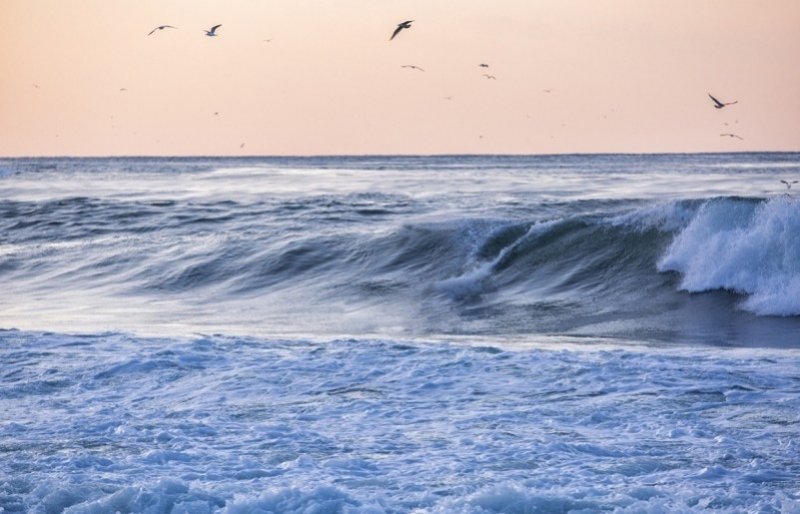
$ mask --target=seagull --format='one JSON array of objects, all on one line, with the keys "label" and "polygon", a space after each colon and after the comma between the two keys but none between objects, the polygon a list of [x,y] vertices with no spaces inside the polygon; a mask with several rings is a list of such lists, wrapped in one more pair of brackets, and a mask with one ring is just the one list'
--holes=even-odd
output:
[{"label": "seagull", "polygon": [[488,79],[492,80],[496,80],[496,77],[494,75],[484,74],[482,75]]},{"label": "seagull", "polygon": [[147,34],[149,35],[147,36],[151,35],[157,31],[162,30],[166,28],[171,28],[175,29],[178,28],[173,26],[167,25],[162,25],[155,28]]},{"label": "seagull", "polygon": [[411,28],[411,23],[415,20],[407,20],[397,25],[397,27],[390,38],[390,40],[394,39],[395,36],[402,30]]},{"label": "seagull", "polygon": [[401,68],[407,68],[416,70],[425,72],[423,71],[426,71],[420,67],[413,65],[402,65]]},{"label": "seagull", "polygon": [[740,140],[744,140],[743,139],[741,136],[731,133],[723,133],[719,135],[722,137],[727,137],[736,138]]},{"label": "seagull", "polygon": [[781,179],[780,182],[786,185],[788,191],[789,190],[790,190],[792,186],[792,184],[794,184],[798,183],[798,180],[788,181]]},{"label": "seagull", "polygon": [[220,27],[222,25],[220,24],[213,26],[210,30],[206,30],[205,33],[207,36],[212,37],[216,36],[217,34],[215,33],[216,29]]},{"label": "seagull", "polygon": [[738,100],[733,102],[722,102],[720,101],[709,93],[708,94],[708,95],[712,100],[714,102],[714,106],[716,109],[720,109],[728,105],[730,105],[738,103]]},{"label": "seagull", "polygon": [[485,68],[489,68],[489,65],[484,63],[480,63],[482,64],[479,64],[479,67]]}]

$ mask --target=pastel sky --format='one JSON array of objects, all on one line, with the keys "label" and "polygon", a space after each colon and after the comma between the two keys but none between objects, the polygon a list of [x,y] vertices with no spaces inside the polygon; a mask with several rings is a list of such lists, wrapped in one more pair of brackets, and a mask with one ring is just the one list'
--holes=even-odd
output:
[{"label": "pastel sky", "polygon": [[[800,150],[800,0],[257,0],[0,0],[0,156],[94,155],[264,155],[623,152],[667,152]],[[739,103],[717,110],[707,96],[709,92],[720,99]],[[395,25],[413,19],[412,27],[388,41]],[[203,30],[222,23],[216,38],[206,37]],[[164,24],[177,26],[147,35],[154,27]]]}]

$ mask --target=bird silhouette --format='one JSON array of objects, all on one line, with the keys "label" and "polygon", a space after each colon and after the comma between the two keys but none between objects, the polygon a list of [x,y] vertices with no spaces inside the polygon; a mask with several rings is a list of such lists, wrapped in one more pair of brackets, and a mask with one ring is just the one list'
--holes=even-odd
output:
[{"label": "bird silhouette", "polygon": [[712,100],[714,103],[714,107],[717,109],[721,109],[726,106],[728,105],[732,105],[738,103],[738,100],[733,102],[722,102],[713,96],[709,93],[708,94],[708,95]]},{"label": "bird silhouette", "polygon": [[781,179],[780,182],[784,184],[787,188],[787,190],[791,190],[792,184],[794,184],[798,183],[798,180],[789,181]]},{"label": "bird silhouette", "polygon": [[175,29],[178,28],[173,26],[167,25],[162,25],[155,28],[147,34],[149,35],[147,36],[151,35],[157,31],[162,30],[166,28],[171,28]]},{"label": "bird silhouette", "polygon": [[493,75],[487,74],[483,74],[483,76],[490,80],[496,80],[496,77]]},{"label": "bird silhouette", "polygon": [[390,38],[390,40],[394,39],[394,38],[398,33],[404,29],[408,29],[411,28],[411,23],[415,20],[407,20],[397,25],[396,29],[395,29]]},{"label": "bird silhouette", "polygon": [[727,137],[736,138],[740,140],[744,140],[743,139],[742,137],[732,133],[723,133],[719,135],[722,137]]},{"label": "bird silhouette", "polygon": [[416,70],[425,72],[423,71],[426,71],[420,67],[413,65],[402,65],[401,68],[407,68]]},{"label": "bird silhouette", "polygon": [[209,30],[205,30],[205,34],[210,37],[218,36],[217,35],[215,30],[221,26],[221,23],[210,28]]},{"label": "bird silhouette", "polygon": [[485,68],[489,68],[489,65],[485,63],[481,63],[480,65],[479,63],[479,67]]}]

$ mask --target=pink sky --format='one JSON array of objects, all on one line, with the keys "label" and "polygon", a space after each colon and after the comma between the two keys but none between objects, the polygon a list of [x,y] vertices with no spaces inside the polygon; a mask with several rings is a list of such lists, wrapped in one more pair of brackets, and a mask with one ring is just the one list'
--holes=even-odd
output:
[{"label": "pink sky", "polygon": [[[4,25],[0,39],[0,156],[78,155],[261,155],[739,151],[800,150],[800,0],[528,0],[392,1],[356,0],[1,0],[0,11]],[[388,40],[397,22],[413,18],[413,27]],[[707,92],[736,105],[714,110]],[[217,38],[206,37],[202,30],[221,23]],[[179,28],[146,34],[163,23]],[[421,66],[425,72],[400,67],[407,64]],[[719,136],[734,132],[744,140]]]}]

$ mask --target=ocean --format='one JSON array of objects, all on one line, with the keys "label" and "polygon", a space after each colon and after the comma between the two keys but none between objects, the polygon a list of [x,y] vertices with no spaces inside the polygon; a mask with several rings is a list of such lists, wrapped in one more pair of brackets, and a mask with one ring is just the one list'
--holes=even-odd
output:
[{"label": "ocean", "polygon": [[790,190],[782,181],[800,179],[800,153],[631,155],[105,158],[0,158],[0,512],[47,513],[547,513],[800,512],[800,183]]}]

